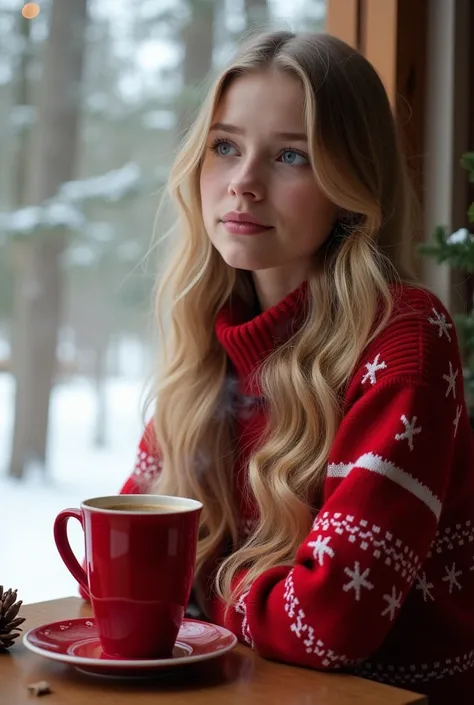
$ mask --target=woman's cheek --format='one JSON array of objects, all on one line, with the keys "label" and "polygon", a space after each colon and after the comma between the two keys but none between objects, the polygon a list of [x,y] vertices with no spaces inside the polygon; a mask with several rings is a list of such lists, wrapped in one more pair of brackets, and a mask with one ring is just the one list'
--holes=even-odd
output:
[{"label": "woman's cheek", "polygon": [[302,182],[304,183],[294,183],[286,184],[284,191],[281,195],[281,202],[285,204],[285,208],[292,211],[301,216],[303,213],[314,210],[319,196],[318,190],[314,184],[309,184]]},{"label": "woman's cheek", "polygon": [[208,166],[204,165],[201,175],[200,184],[202,197],[211,196],[220,190],[222,190],[225,185],[223,181],[223,176],[222,171],[214,166]]}]

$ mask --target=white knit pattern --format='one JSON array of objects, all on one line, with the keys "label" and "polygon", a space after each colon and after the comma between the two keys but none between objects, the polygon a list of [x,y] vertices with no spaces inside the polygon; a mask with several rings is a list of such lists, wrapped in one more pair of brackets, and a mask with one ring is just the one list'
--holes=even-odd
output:
[{"label": "white knit pattern", "polygon": [[474,649],[461,655],[443,659],[444,660],[428,663],[407,664],[406,666],[365,662],[356,668],[354,672],[360,676],[395,685],[410,684],[442,679],[451,676],[462,673],[474,667]]},{"label": "white knit pattern", "polygon": [[347,665],[354,665],[361,662],[353,659],[349,659],[344,655],[336,653],[330,649],[328,649],[322,640],[317,638],[314,627],[308,623],[305,612],[300,606],[299,600],[295,594],[295,590],[292,570],[288,575],[285,582],[285,589],[284,596],[285,604],[284,609],[291,621],[290,630],[296,635],[298,639],[302,639],[307,654],[315,654],[321,659],[321,663],[323,667],[331,666],[332,669],[337,669]]},{"label": "white knit pattern", "polygon": [[377,383],[377,374],[379,371],[387,368],[387,364],[383,361],[379,362],[380,354],[377,355],[372,363],[368,363],[364,366],[367,370],[367,373],[363,377],[361,381],[364,385],[368,380],[372,386]]},{"label": "white knit pattern", "polygon": [[139,450],[132,476],[134,480],[143,492],[147,492],[151,487],[154,481],[161,470],[162,466],[162,462],[158,457],[150,455],[147,452]]},{"label": "white knit pattern", "polygon": [[456,437],[458,429],[459,422],[462,414],[463,409],[462,405],[458,405],[456,409],[456,413],[453,422],[454,429],[453,436]]},{"label": "white knit pattern", "polygon": [[407,440],[410,451],[413,451],[414,447],[414,436],[420,434],[423,430],[421,426],[416,427],[417,417],[415,416],[410,420],[403,414],[400,419],[404,426],[405,430],[403,433],[397,433],[395,436],[395,440],[400,441]]},{"label": "white knit pattern", "polygon": [[237,603],[234,607],[235,611],[242,616],[242,635],[245,642],[252,648],[254,648],[254,644],[250,629],[248,622],[247,613],[247,608],[246,599],[249,593],[249,589],[247,591],[241,594]]},{"label": "white knit pattern", "polygon": [[453,324],[448,322],[444,313],[439,313],[434,307],[432,310],[435,317],[427,317],[430,324],[438,328],[438,335],[440,339],[445,334],[449,342],[451,342],[451,337],[448,329],[453,329]]},{"label": "white knit pattern", "polygon": [[363,519],[357,520],[352,516],[339,513],[330,513],[326,511],[316,517],[311,530],[320,534],[333,533],[346,538],[349,543],[358,544],[360,549],[378,559],[384,561],[385,565],[390,566],[408,583],[412,583],[420,567],[421,562],[416,553],[400,540],[396,538],[389,532],[385,532],[378,526],[372,524]]},{"label": "white knit pattern", "polygon": [[433,542],[427,555],[427,558],[431,558],[435,554],[440,554],[445,551],[449,551],[457,548],[460,546],[472,544],[474,540],[474,523],[469,519],[464,522],[455,524],[444,528],[437,531]]},{"label": "white knit pattern", "polygon": [[328,466],[327,477],[345,478],[356,468],[370,471],[383,476],[402,487],[416,497],[428,507],[433,513],[438,520],[440,516],[442,507],[440,499],[425,485],[409,473],[398,467],[394,463],[371,452],[363,454],[356,461],[348,463],[330,463]]},{"label": "white knit pattern", "polygon": [[453,367],[451,361],[449,361],[449,373],[442,375],[443,379],[447,382],[447,387],[445,396],[448,397],[452,393],[454,399],[456,399],[456,381],[459,374],[459,370],[453,370]]}]

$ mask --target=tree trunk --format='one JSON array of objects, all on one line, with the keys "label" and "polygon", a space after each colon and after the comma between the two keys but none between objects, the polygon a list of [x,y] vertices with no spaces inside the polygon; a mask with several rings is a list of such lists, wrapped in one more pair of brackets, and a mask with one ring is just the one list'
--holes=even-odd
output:
[{"label": "tree trunk", "polygon": [[[30,244],[24,241],[15,239],[9,245],[10,259],[14,274],[12,344],[11,368],[16,381],[16,399],[23,399],[28,396],[28,382],[27,375],[20,372],[27,369],[27,342],[25,336],[29,328],[29,310],[28,303],[32,280],[32,254]],[[13,207],[20,208],[27,204],[28,169],[29,163],[28,136],[24,128],[19,134],[11,168],[12,180],[11,202]],[[31,22],[20,14],[18,19],[19,27],[18,34],[22,44],[22,50],[16,76],[16,85],[14,105],[17,107],[29,105],[31,92],[28,77],[29,63],[31,56],[30,38]],[[20,477],[24,463],[28,459],[23,456],[22,448],[27,431],[25,414],[16,414],[10,474]]]},{"label": "tree trunk", "polygon": [[[17,141],[17,146],[11,170],[12,178],[12,192],[11,196],[12,200],[12,206],[20,208],[26,204],[27,194],[27,178],[29,157],[27,131],[24,126],[20,131]],[[22,46],[21,55],[16,77],[16,85],[14,105],[17,107],[28,106],[30,103],[30,89],[28,77],[28,72],[31,55],[30,43],[31,21],[26,19],[20,14],[18,19],[19,27],[18,35]]]},{"label": "tree trunk", "polygon": [[[22,281],[14,287],[17,294],[24,297],[22,319],[16,322],[20,329],[16,337],[18,348],[13,351],[16,368],[17,390],[15,408],[14,440],[9,475],[21,478],[30,459],[45,464],[50,395],[56,369],[57,335],[61,316],[62,282],[60,259],[64,247],[65,233],[50,233],[46,236],[35,235],[31,247],[29,266],[15,273]],[[31,201],[38,205],[55,194],[61,184],[73,178],[78,134],[78,121],[87,11],[87,0],[53,0],[49,36],[46,42],[36,140],[37,151],[31,169]]]},{"label": "tree trunk", "polygon": [[111,335],[113,316],[110,303],[110,293],[114,288],[113,284],[108,275],[107,267],[97,264],[92,274],[92,279],[89,293],[91,300],[88,330],[93,357],[93,368],[92,373],[95,389],[96,412],[93,443],[97,447],[104,447],[106,443],[106,433],[108,424],[107,403],[107,379],[108,375],[107,362],[107,356]]},{"label": "tree trunk", "polygon": [[94,445],[99,448],[103,448],[106,444],[107,426],[108,417],[107,410],[107,359],[108,345],[105,337],[102,341],[97,341],[94,352],[94,374],[96,397],[96,416],[94,432]]},{"label": "tree trunk", "polygon": [[257,27],[262,30],[268,29],[269,14],[268,1],[266,0],[245,0],[245,8],[247,28]]},{"label": "tree trunk", "polygon": [[32,370],[30,366],[30,358],[28,354],[29,334],[31,317],[30,312],[30,299],[33,294],[33,255],[31,245],[27,242],[18,241],[13,243],[11,249],[11,259],[14,269],[13,308],[12,343],[12,353],[11,357],[12,371],[15,378],[15,411],[12,450],[9,471],[11,477],[21,478],[30,459],[30,449],[27,443],[28,433],[28,417],[27,412]]},{"label": "tree trunk", "polygon": [[190,19],[182,31],[182,41],[184,46],[183,71],[183,93],[179,102],[177,123],[180,136],[187,131],[192,121],[193,114],[198,103],[197,91],[204,78],[208,75],[212,68],[212,61],[214,38],[214,27],[217,4],[215,0],[189,0]]}]

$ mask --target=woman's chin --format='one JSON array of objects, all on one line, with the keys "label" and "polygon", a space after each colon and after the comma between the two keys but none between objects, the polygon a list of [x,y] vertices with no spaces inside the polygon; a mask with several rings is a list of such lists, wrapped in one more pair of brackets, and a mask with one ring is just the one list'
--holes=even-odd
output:
[{"label": "woman's chin", "polygon": [[282,264],[281,262],[277,262],[275,257],[270,258],[268,252],[259,256],[255,253],[236,252],[234,248],[230,249],[225,249],[220,250],[220,255],[227,265],[235,269],[254,271],[276,267]]}]

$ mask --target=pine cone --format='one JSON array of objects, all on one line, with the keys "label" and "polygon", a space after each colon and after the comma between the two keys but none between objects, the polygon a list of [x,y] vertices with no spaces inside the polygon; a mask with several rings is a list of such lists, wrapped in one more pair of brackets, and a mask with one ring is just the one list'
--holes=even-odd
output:
[{"label": "pine cone", "polygon": [[8,589],[4,593],[3,588],[0,584],[0,651],[11,647],[21,631],[19,625],[25,621],[25,618],[17,617],[19,611],[22,604],[21,600],[17,602],[17,590]]}]

